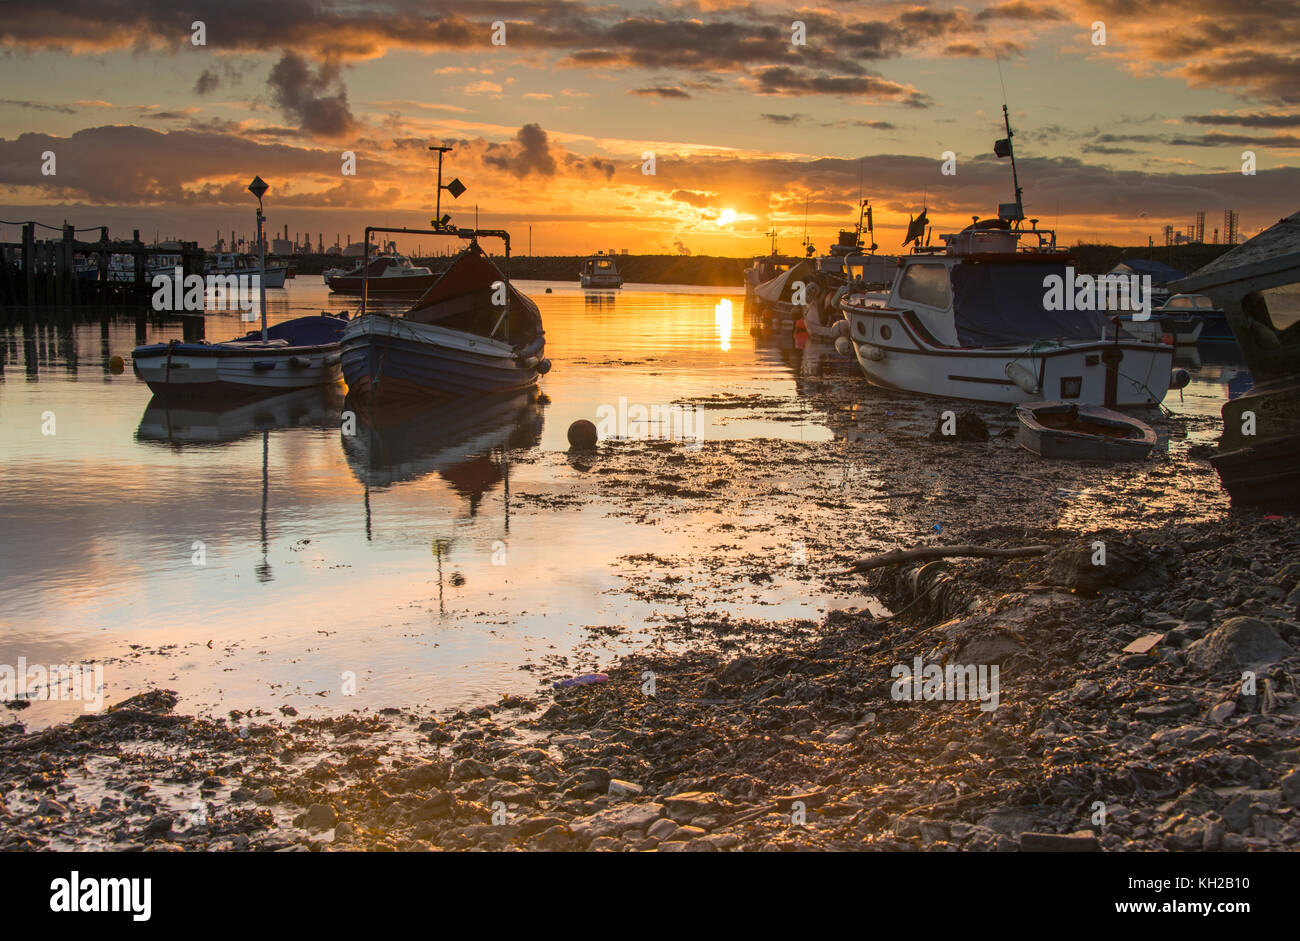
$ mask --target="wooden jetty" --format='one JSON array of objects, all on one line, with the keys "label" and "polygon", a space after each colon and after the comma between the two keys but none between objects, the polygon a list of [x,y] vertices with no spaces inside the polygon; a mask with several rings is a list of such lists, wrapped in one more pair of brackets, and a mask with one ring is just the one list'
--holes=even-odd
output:
[{"label": "wooden jetty", "polygon": [[[179,249],[145,245],[135,229],[131,240],[111,240],[107,227],[77,230],[71,225],[56,227],[30,221],[22,224],[22,242],[0,242],[0,305],[43,306],[138,304],[147,303],[152,290],[150,283],[150,259],[159,256],[178,256],[184,275],[203,275],[205,254],[196,242],[181,242]],[[113,256],[128,256],[133,262],[133,277],[126,279],[110,279],[110,263]],[[78,255],[95,262],[94,278],[79,276],[77,262]],[[37,226],[62,233],[59,239],[36,240]],[[76,233],[97,230],[99,237],[96,241],[77,241]]]}]

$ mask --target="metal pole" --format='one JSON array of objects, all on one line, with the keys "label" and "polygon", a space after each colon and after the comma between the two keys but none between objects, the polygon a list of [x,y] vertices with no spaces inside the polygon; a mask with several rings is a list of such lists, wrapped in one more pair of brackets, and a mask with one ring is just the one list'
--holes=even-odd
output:
[{"label": "metal pole", "polygon": [[259,304],[261,312],[262,341],[265,345],[268,341],[266,305],[265,266],[265,257],[263,239],[263,228],[264,216],[260,197],[257,215],[257,231],[259,262]]},{"label": "metal pole", "polygon": [[363,254],[363,284],[362,299],[360,311],[361,316],[365,314],[368,297],[368,264],[371,228],[367,226],[364,231],[363,239],[364,243]]}]

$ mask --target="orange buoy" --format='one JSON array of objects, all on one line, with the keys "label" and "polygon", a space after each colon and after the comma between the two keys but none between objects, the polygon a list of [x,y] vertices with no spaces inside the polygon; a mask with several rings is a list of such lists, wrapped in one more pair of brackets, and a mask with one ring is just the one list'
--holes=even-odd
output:
[{"label": "orange buoy", "polygon": [[111,373],[116,375],[124,372],[125,362],[122,356],[118,355],[113,355],[108,362],[108,368]]}]

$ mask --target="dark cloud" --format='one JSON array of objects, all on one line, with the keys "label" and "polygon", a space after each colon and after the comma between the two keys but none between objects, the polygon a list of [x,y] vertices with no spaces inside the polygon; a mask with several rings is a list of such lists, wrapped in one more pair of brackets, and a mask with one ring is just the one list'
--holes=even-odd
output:
[{"label": "dark cloud", "polygon": [[1214,132],[1197,137],[1172,137],[1167,142],[1172,146],[1196,146],[1200,147],[1237,146],[1275,147],[1291,149],[1300,149],[1300,137],[1288,135],[1264,136],[1240,134],[1230,134]]},{"label": "dark cloud", "polygon": [[671,193],[671,198],[676,201],[683,202],[697,208],[709,208],[715,202],[715,198],[711,195],[707,193],[687,190],[677,190]]},{"label": "dark cloud", "polygon": [[326,137],[339,137],[350,132],[355,124],[348,102],[346,89],[342,85],[339,65],[335,62],[325,62],[314,70],[304,57],[294,52],[285,52],[268,77],[268,84],[275,102],[288,119],[295,120],[305,132]]},{"label": "dark cloud", "polygon": [[[1243,88],[1261,96],[1290,105],[1300,104],[1300,55],[1288,56],[1270,53],[1257,52],[1189,65],[1180,70],[1193,85],[1201,87],[1234,87]],[[1293,9],[1293,16],[1300,17]]]},{"label": "dark cloud", "polygon": [[30,110],[68,114],[78,113],[76,109],[67,105],[42,103],[28,100],[0,99],[0,105],[7,105]]},{"label": "dark cloud", "polygon": [[[1248,146],[1271,146],[1291,149],[1300,148],[1300,137],[1287,135],[1265,136],[1213,132],[1198,136],[1137,134],[1101,134],[1096,137],[1094,145],[1104,145],[1130,143],[1155,144],[1176,147],[1211,147],[1243,145]],[[1093,150],[1092,152],[1114,152]]]},{"label": "dark cloud", "polygon": [[504,170],[521,179],[532,173],[548,177],[556,174],[557,162],[550,149],[547,132],[534,122],[521,127],[512,141],[504,144],[492,143],[487,145],[483,158],[485,164]]},{"label": "dark cloud", "polygon": [[1295,0],[1141,0],[1083,0],[1071,10],[1083,25],[1097,18],[1111,25],[1123,23],[1122,30],[1112,29],[1109,40],[1126,58],[1182,78],[1191,86],[1229,90],[1241,96],[1291,104],[1300,103],[1300,21]]},{"label": "dark cloud", "polygon": [[[672,71],[678,79],[670,88],[690,89],[689,76],[738,78],[751,85],[757,71],[779,66],[801,76],[786,82],[806,94],[892,97],[862,65],[948,40],[980,46],[985,27],[963,11],[914,6],[892,15],[872,18],[853,10],[780,12],[749,4],[708,10],[663,0],[638,8],[633,16],[617,4],[589,4],[578,0],[442,0],[433,7],[423,0],[380,0],[362,5],[339,0],[279,0],[270,16],[264,0],[228,0],[205,14],[209,47],[224,54],[290,51],[316,62],[341,63],[381,55],[391,47],[426,51],[488,49],[493,20],[506,20],[509,49],[558,54],[561,65]],[[175,53],[178,38],[189,34],[193,12],[166,0],[54,0],[37,5],[9,6],[0,43],[18,49],[60,49],[79,52],[150,48]],[[309,84],[305,93],[288,86],[289,109],[301,112],[306,120],[336,132],[350,120],[341,86],[322,89]],[[791,44],[791,22],[796,16],[807,24],[807,45]],[[202,93],[213,90],[215,73],[205,72],[196,88]],[[300,67],[283,81],[305,80]]]},{"label": "dark cloud", "polygon": [[761,94],[782,95],[825,94],[890,100],[911,107],[928,107],[932,100],[910,87],[875,75],[851,76],[832,76],[812,74],[791,68],[777,66],[757,72],[757,91]]},{"label": "dark cloud", "polygon": [[1252,113],[1250,114],[1220,115],[1189,115],[1184,117],[1183,121],[1204,125],[1234,126],[1270,128],[1300,127],[1300,114],[1266,114]]},{"label": "dark cloud", "polygon": [[774,124],[787,126],[799,123],[805,119],[805,115],[797,114],[761,113],[760,118]]},{"label": "dark cloud", "polygon": [[[258,143],[237,132],[180,129],[167,132],[131,125],[115,125],[83,129],[65,138],[46,134],[23,134],[13,140],[0,139],[0,185],[37,186],[54,196],[104,203],[192,205],[216,201],[248,202],[241,189],[257,173],[270,182],[276,197],[282,202],[288,182],[313,174],[338,176],[338,152],[293,147],[278,143]],[[41,152],[52,149],[58,156],[58,176],[46,178],[39,173]],[[236,175],[243,182],[230,192],[202,181]]]},{"label": "dark cloud", "polygon": [[997,3],[980,11],[975,17],[978,22],[995,19],[1006,19],[1022,21],[1059,21],[1065,18],[1056,5],[1037,5],[1026,0],[1011,0],[1011,2]]},{"label": "dark cloud", "polygon": [[668,99],[688,99],[692,97],[688,92],[678,86],[656,86],[643,88],[632,89],[627,93],[641,96],[652,97],[658,97]]},{"label": "dark cloud", "polygon": [[566,170],[581,174],[593,174],[602,176],[607,180],[612,179],[616,169],[615,165],[612,161],[604,160],[598,157],[583,157],[573,154],[566,154],[564,160]]},{"label": "dark cloud", "polygon": [[194,91],[201,96],[208,94],[216,90],[220,83],[218,75],[212,69],[205,69],[197,79],[194,87]]}]

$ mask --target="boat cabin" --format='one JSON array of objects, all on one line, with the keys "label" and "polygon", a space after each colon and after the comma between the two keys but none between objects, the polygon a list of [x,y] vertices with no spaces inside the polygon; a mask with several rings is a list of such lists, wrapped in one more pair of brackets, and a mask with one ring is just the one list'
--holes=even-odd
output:
[{"label": "boat cabin", "polygon": [[[909,327],[931,344],[942,347],[999,347],[1020,344],[1028,338],[1050,338],[1060,340],[1097,340],[1104,336],[1109,322],[1104,311],[1051,310],[1046,306],[1044,279],[1053,274],[1065,280],[1070,254],[1055,250],[1055,233],[1036,229],[1013,229],[1001,219],[972,224],[957,234],[940,235],[945,247],[916,247],[911,254],[900,257],[888,292],[868,292],[863,281],[853,280],[848,303],[860,308],[881,308],[900,312]],[[880,340],[889,341],[889,326],[882,323]],[[1030,247],[1019,247],[1019,241],[1027,237],[1036,241]],[[854,263],[875,260],[861,255]]]},{"label": "boat cabin", "polygon": [[587,258],[584,262],[583,269],[583,274],[588,277],[597,276],[619,276],[613,257],[601,254]]}]

